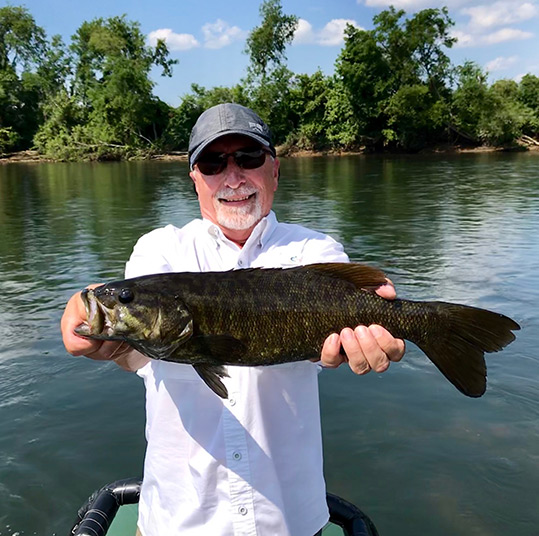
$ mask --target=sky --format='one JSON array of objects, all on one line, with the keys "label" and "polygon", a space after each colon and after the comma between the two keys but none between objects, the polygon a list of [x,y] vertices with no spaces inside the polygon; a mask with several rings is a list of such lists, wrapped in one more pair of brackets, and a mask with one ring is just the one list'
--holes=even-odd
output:
[{"label": "sky", "polygon": [[[287,50],[288,66],[293,72],[311,74],[319,69],[326,74],[332,74],[343,43],[343,28],[349,23],[363,29],[373,29],[372,17],[392,5],[410,15],[422,9],[446,7],[455,24],[451,31],[458,41],[447,53],[456,66],[470,59],[487,71],[491,82],[503,78],[518,80],[525,74],[530,73],[539,76],[539,0],[502,0],[491,2],[483,0],[281,0],[284,14],[298,16],[299,22],[294,40]],[[138,22],[150,45],[159,37],[167,41],[171,57],[179,61],[171,78],[163,78],[157,70],[152,72],[156,95],[172,106],[178,106],[183,96],[189,93],[192,83],[207,87],[235,85],[246,73],[249,57],[244,53],[246,37],[251,30],[260,24],[259,0],[44,0],[8,1],[0,0],[0,5],[25,6],[48,35],[60,34],[66,43],[84,21],[125,14],[128,20]]]}]

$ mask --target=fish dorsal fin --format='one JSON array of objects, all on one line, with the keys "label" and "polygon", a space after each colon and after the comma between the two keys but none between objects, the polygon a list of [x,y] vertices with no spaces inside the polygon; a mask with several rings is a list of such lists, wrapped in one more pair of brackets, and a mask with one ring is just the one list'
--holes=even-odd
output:
[{"label": "fish dorsal fin", "polygon": [[328,276],[347,281],[354,285],[357,289],[373,290],[387,283],[386,275],[379,269],[369,266],[357,263],[318,263],[303,266],[302,269],[315,270]]}]

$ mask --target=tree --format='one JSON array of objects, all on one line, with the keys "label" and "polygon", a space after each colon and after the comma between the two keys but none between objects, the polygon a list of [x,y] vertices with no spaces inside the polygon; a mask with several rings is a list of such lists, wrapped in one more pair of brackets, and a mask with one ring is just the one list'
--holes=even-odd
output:
[{"label": "tree", "polygon": [[31,64],[37,64],[45,49],[45,33],[43,29],[36,25],[35,21],[26,8],[22,7],[7,6],[0,8],[0,71],[4,71],[9,68],[15,69],[18,67],[28,68]]},{"label": "tree", "polygon": [[336,71],[345,93],[345,97],[351,105],[358,128],[357,136],[377,142],[386,123],[385,119],[382,115],[383,102],[387,99],[390,92],[389,86],[391,75],[391,68],[384,56],[383,50],[378,44],[372,31],[360,30],[348,24],[345,30],[345,44],[336,63]]},{"label": "tree", "polygon": [[296,16],[283,14],[280,0],[265,0],[260,6],[259,11],[262,21],[261,25],[253,29],[247,39],[245,52],[250,55],[250,73],[253,77],[265,80],[270,70],[281,67],[286,59],[285,52],[287,45],[291,43],[299,21]]},{"label": "tree", "polygon": [[39,108],[39,93],[30,74],[31,70],[41,63],[41,58],[45,55],[46,44],[45,33],[43,29],[37,26],[33,18],[25,8],[9,6],[0,8],[0,128],[2,132],[0,150],[28,148],[40,119]]},{"label": "tree", "polygon": [[43,151],[57,150],[58,145],[54,139],[48,140],[44,132],[57,132],[64,138],[69,132],[71,148],[66,146],[66,158],[78,152],[94,158],[117,158],[155,147],[169,120],[169,108],[152,94],[154,84],[148,76],[153,65],[161,67],[165,76],[170,76],[172,67],[177,61],[168,59],[168,51],[164,42],[159,40],[155,48],[147,46],[138,23],[128,21],[123,17],[99,18],[82,24],[73,37],[70,49],[73,55],[74,75],[70,94],[60,96],[62,110],[50,118],[51,124],[45,123],[36,139]]},{"label": "tree", "polygon": [[518,90],[518,99],[530,112],[527,120],[523,127],[523,132],[528,135],[534,137],[539,136],[539,77],[531,74],[526,74],[519,83]]},{"label": "tree", "polygon": [[457,67],[457,86],[453,93],[451,106],[454,129],[458,134],[471,141],[480,143],[480,125],[481,119],[485,112],[488,91],[487,76],[477,64],[468,60],[461,66]]},{"label": "tree", "polygon": [[512,80],[498,80],[488,89],[485,109],[480,122],[480,136],[482,140],[492,145],[512,145],[523,134],[523,126],[528,123],[531,117],[531,110],[521,103],[518,98],[518,84]]},{"label": "tree", "polygon": [[295,77],[295,85],[290,92],[290,118],[295,122],[292,131],[288,133],[286,141],[288,145],[293,145],[299,149],[314,150],[323,148],[327,145],[326,128],[324,117],[326,112],[327,96],[329,85],[329,79],[319,70],[312,75],[302,74]]},{"label": "tree", "polygon": [[532,110],[535,114],[539,114],[539,77],[531,74],[526,74],[521,80],[518,89],[518,97],[521,102]]},{"label": "tree", "polygon": [[407,151],[416,151],[430,144],[433,139],[440,139],[441,133],[448,120],[448,108],[444,100],[436,98],[429,90],[427,84],[403,85],[395,94],[390,97],[384,110],[387,117],[387,127],[383,132],[384,138],[390,142],[394,140],[398,141],[398,145]]},{"label": "tree", "polygon": [[285,66],[286,58],[285,51],[288,44],[292,41],[299,19],[293,15],[287,15],[283,13],[280,0],[265,0],[260,7],[261,24],[253,29],[247,39],[245,51],[250,57],[250,62],[244,82],[251,106],[258,112],[262,119],[270,125],[276,142],[283,142],[293,126],[293,122],[290,117],[289,95],[290,89],[294,82],[294,74]]},{"label": "tree", "polygon": [[[449,93],[447,86],[451,74],[450,61],[443,49],[452,47],[455,40],[449,36],[449,30],[453,23],[446,9],[425,9],[404,21],[405,12],[392,7],[373,17],[374,29],[367,32],[348,25],[345,34],[345,45],[337,61],[336,70],[348,94],[362,137],[377,145],[395,144],[406,147],[410,140],[429,137],[439,128],[439,124],[425,121],[429,117],[437,120],[444,116],[443,112]],[[409,123],[406,116],[416,105],[421,111],[421,120],[415,125]],[[397,108],[402,103],[409,111],[402,115]]]},{"label": "tree", "polygon": [[483,143],[491,145],[509,145],[515,142],[522,134],[524,125],[529,121],[532,115],[527,107],[519,101],[519,88],[515,81],[507,80],[499,80],[489,87],[487,81],[487,74],[476,64],[472,62],[467,62],[457,69],[457,87],[453,93],[452,114],[455,131],[461,135],[478,143]]}]

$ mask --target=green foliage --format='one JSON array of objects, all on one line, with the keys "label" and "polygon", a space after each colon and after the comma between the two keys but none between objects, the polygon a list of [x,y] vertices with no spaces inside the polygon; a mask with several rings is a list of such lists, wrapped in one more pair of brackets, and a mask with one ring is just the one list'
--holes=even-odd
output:
[{"label": "green foliage", "polygon": [[0,127],[0,153],[4,153],[12,149],[17,143],[19,137],[17,133],[13,131],[12,127]]},{"label": "green foliage", "polygon": [[294,74],[284,66],[275,69],[263,84],[249,87],[248,90],[250,105],[271,128],[275,144],[282,143],[296,124],[292,115],[291,104],[291,89],[295,83],[294,78]]},{"label": "green foliage", "polygon": [[528,135],[534,137],[539,135],[539,77],[529,74],[527,74],[522,78],[518,87],[518,99],[525,107],[527,111],[526,120],[523,126],[523,133]]},{"label": "green foliage", "polygon": [[445,52],[456,42],[449,32],[453,23],[446,9],[425,9],[410,16],[392,7],[374,16],[372,30],[362,30],[349,25],[345,31],[345,42],[336,63],[335,74],[328,76],[319,71],[310,75],[293,72],[286,67],[286,50],[297,28],[298,17],[284,13],[280,0],[263,0],[260,6],[261,23],[250,32],[245,49],[250,61],[245,78],[234,86],[207,88],[194,84],[175,109],[156,98],[150,74],[157,68],[168,77],[177,61],[170,59],[165,41],[158,41],[155,47],[149,47],[138,23],[122,17],[99,18],[83,23],[66,46],[58,35],[49,40],[25,7],[0,7],[0,152],[36,147],[44,155],[61,160],[131,158],[164,151],[187,150],[191,128],[202,111],[221,102],[236,102],[253,108],[271,127],[276,143],[292,149],[341,151],[363,149],[416,151],[432,143],[452,141],[510,146],[523,135],[539,136],[539,77],[527,73],[519,83],[503,79],[489,85],[486,74],[471,61],[454,68]]},{"label": "green foliage", "polygon": [[408,151],[415,151],[427,146],[432,139],[440,139],[440,132],[448,120],[448,112],[446,104],[443,100],[435,98],[426,85],[417,84],[412,86],[403,86],[393,95],[389,98],[385,113],[388,119],[387,123],[389,127],[383,134],[388,143],[396,141],[404,149]]},{"label": "green foliage", "polygon": [[[36,146],[42,151],[57,158],[70,159],[83,157],[94,159],[117,159],[157,150],[169,121],[169,108],[152,94],[154,83],[148,77],[153,66],[161,66],[164,76],[170,76],[174,60],[169,60],[166,46],[161,40],[155,48],[147,47],[138,23],[126,21],[124,16],[105,19],[99,18],[82,24],[74,36],[70,48],[73,59],[69,62],[65,51],[58,43],[50,49],[46,72],[61,73],[56,80],[49,77],[52,88],[45,103],[46,119],[35,137]],[[74,76],[69,95],[63,90],[63,84],[71,70],[72,60]]]},{"label": "green foliage", "polygon": [[252,30],[247,39],[245,52],[250,55],[250,74],[255,78],[259,77],[264,80],[272,68],[278,68],[283,65],[286,59],[285,52],[286,46],[292,41],[298,22],[297,16],[283,14],[280,0],[264,0],[259,9],[262,21],[261,25]]},{"label": "green foliage", "polygon": [[350,25],[345,30],[345,44],[336,64],[337,74],[342,82],[343,89],[352,108],[359,130],[364,138],[378,138],[385,122],[381,114],[382,103],[388,97],[391,74],[391,68],[384,56],[383,50],[378,46],[373,31],[360,30]]},{"label": "green foliage", "polygon": [[285,53],[287,45],[291,43],[298,23],[298,18],[293,15],[287,15],[282,12],[281,0],[263,0],[259,10],[262,24],[252,30],[247,38],[245,52],[249,55],[250,61],[247,72],[247,76],[244,82],[246,95],[251,106],[271,128],[276,143],[282,143],[286,138],[295,125],[291,112],[291,87],[294,83],[294,74],[286,66],[286,57]]},{"label": "green foliage", "polygon": [[511,80],[499,80],[490,87],[487,92],[485,109],[479,124],[480,136],[481,140],[491,145],[509,145],[513,143],[522,135],[523,127],[529,119],[529,111],[518,99],[518,87],[517,83]]},{"label": "green foliage", "polygon": [[330,84],[329,79],[319,70],[312,75],[298,75],[295,79],[295,83],[290,92],[289,118],[294,121],[294,128],[287,134],[286,144],[302,150],[317,150],[327,148],[326,127],[324,117],[327,104],[327,97]]},{"label": "green foliage", "polygon": [[527,73],[522,79],[518,87],[518,96],[519,100],[536,114],[539,114],[539,77]]},{"label": "green foliage", "polygon": [[479,141],[480,121],[487,107],[487,95],[488,91],[487,76],[476,63],[468,61],[457,68],[457,87],[453,93],[452,104],[453,121],[456,130],[461,133],[469,139]]},{"label": "green foliage", "polygon": [[41,119],[39,108],[39,84],[31,71],[35,66],[40,64],[45,51],[45,34],[42,28],[37,26],[33,18],[25,8],[8,6],[0,9],[0,126],[3,130],[3,147],[13,149],[19,149],[27,147],[31,144],[32,137]]},{"label": "green foliage", "polygon": [[405,12],[391,7],[374,17],[374,30],[367,31],[347,26],[345,44],[337,62],[336,69],[346,91],[363,139],[370,140],[371,145],[388,146],[394,145],[409,149],[419,147],[436,131],[441,127],[440,123],[446,115],[448,93],[446,84],[451,75],[450,62],[443,49],[451,47],[456,41],[449,36],[449,29],[453,24],[446,9],[427,9],[419,12],[409,19],[404,20]]},{"label": "green foliage", "polygon": [[333,78],[327,93],[327,102],[324,117],[327,139],[332,149],[348,150],[357,149],[363,140],[362,132],[353,108],[351,100],[341,80]]},{"label": "green foliage", "polygon": [[19,66],[26,68],[33,64],[39,63],[39,59],[45,50],[45,33],[43,29],[37,26],[33,18],[25,7],[7,6],[0,8],[0,70],[4,71],[9,67],[16,68]]},{"label": "green foliage", "polygon": [[458,77],[457,87],[454,91],[452,109],[455,126],[458,132],[480,143],[491,145],[511,145],[528,129],[534,124],[534,111],[521,101],[521,89],[516,82],[509,80],[499,80],[489,87],[486,75],[479,66],[472,62],[467,62],[457,69]]}]

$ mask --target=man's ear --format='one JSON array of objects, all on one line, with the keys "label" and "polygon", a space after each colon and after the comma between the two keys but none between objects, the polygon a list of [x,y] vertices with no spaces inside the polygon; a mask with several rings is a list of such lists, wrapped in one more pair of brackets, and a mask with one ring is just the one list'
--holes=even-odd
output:
[{"label": "man's ear", "polygon": [[189,175],[193,182],[193,188],[194,192],[197,196],[198,198],[198,193],[197,189],[195,172],[190,170]]}]

